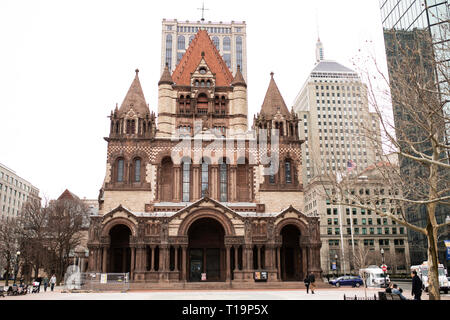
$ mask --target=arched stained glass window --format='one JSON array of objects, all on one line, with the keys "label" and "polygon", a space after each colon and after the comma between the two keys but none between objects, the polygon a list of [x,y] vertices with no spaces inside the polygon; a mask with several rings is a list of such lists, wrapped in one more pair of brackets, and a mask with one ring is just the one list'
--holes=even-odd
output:
[{"label": "arched stained glass window", "polygon": [[225,163],[221,163],[220,166],[220,201],[223,202],[227,202],[228,200],[228,185],[227,168],[227,164]]},{"label": "arched stained glass window", "polygon": [[135,159],[134,164],[134,182],[140,182],[141,180],[141,161],[138,157],[138,159]]},{"label": "arched stained glass window", "polygon": [[209,187],[209,167],[208,163],[204,160],[203,160],[201,168],[201,197],[204,197],[208,191]]},{"label": "arched stained glass window", "polygon": [[168,66],[170,71],[172,64],[172,35],[168,34],[166,37],[166,63]]},{"label": "arched stained glass window", "polygon": [[117,166],[117,182],[123,182],[124,174],[124,159],[118,159]]},{"label": "arched stained glass window", "polygon": [[183,164],[183,171],[182,190],[182,201],[185,202],[189,202],[190,200],[190,162],[188,161],[184,161]]},{"label": "arched stained glass window", "polygon": [[291,161],[289,160],[288,159],[285,163],[285,176],[286,184],[288,184],[292,183],[292,170]]}]

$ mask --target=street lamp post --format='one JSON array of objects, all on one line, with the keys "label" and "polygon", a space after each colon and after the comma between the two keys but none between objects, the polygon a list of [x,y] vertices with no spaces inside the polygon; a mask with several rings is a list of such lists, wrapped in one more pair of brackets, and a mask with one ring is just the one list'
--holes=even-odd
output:
[{"label": "street lamp post", "polygon": [[[382,258],[382,264],[384,267],[385,262],[384,257],[384,250],[382,247],[380,251],[381,252]],[[383,270],[384,280],[384,285],[386,288],[386,271]]]},{"label": "street lamp post", "polygon": [[15,272],[14,277],[14,283],[12,284],[16,284],[16,280],[18,272],[19,264],[20,251],[17,251],[16,254]]},{"label": "street lamp post", "polygon": [[338,275],[337,264],[338,255],[336,254],[335,255],[336,272],[336,279]]}]

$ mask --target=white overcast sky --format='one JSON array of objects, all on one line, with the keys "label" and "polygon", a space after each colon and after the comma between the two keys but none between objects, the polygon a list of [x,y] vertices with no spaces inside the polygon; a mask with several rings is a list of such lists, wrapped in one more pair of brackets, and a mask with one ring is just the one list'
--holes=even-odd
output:
[{"label": "white overcast sky", "polygon": [[[0,0],[0,162],[12,169],[39,189],[42,197],[57,198],[66,188],[81,197],[96,198],[105,176],[107,142],[102,138],[109,134],[109,115],[117,103],[121,104],[134,77],[136,68],[140,69],[139,75],[147,102],[153,111],[157,112],[157,83],[160,77],[161,23],[163,18],[195,21],[200,20],[202,1],[96,0],[59,0],[49,1]],[[247,21],[247,35],[249,126],[262,105],[272,70],[279,88],[289,108],[314,65],[318,21],[320,37],[325,47],[325,58],[335,60],[353,69],[352,61],[368,52],[373,53],[385,68],[384,46],[378,0],[335,0],[221,1],[205,0],[206,21]]]}]

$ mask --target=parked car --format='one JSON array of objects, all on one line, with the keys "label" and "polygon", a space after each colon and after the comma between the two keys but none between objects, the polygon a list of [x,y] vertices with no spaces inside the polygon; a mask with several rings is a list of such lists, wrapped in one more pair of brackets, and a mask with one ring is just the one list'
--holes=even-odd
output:
[{"label": "parked car", "polygon": [[359,286],[363,285],[363,281],[361,277],[357,276],[343,276],[329,282],[329,283],[337,287],[344,286],[361,287]]}]

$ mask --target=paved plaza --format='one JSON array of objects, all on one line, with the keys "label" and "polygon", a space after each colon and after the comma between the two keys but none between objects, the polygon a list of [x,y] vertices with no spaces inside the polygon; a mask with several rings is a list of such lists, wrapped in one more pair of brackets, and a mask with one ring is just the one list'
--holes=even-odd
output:
[{"label": "paved plaza", "polygon": [[[305,290],[292,289],[290,290],[276,289],[264,290],[220,290],[214,291],[198,290],[194,291],[180,290],[155,290],[119,292],[100,292],[90,293],[86,292],[80,293],[75,293],[63,292],[62,288],[58,288],[53,292],[48,291],[35,294],[29,294],[22,296],[11,296],[0,299],[13,300],[201,300],[284,300],[343,300],[344,295],[351,296],[365,297],[365,293],[363,288],[339,288],[317,289],[314,294],[306,294]],[[368,288],[366,292],[368,297],[378,296],[379,288]],[[442,295],[442,299],[450,300],[450,295]],[[422,297],[423,300],[428,300],[428,296],[425,292]],[[407,298],[411,298],[407,292],[404,293]]]}]

